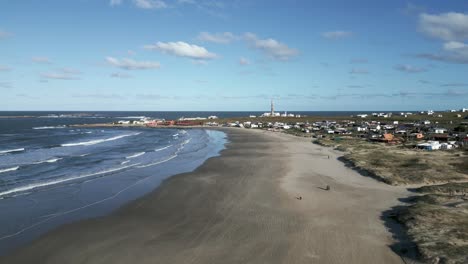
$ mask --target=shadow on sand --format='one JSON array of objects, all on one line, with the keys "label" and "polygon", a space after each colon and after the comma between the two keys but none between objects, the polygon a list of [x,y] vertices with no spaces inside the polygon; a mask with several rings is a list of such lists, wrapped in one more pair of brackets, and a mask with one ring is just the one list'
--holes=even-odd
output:
[{"label": "shadow on sand", "polygon": [[344,163],[346,167],[353,169],[361,175],[367,177],[369,177],[378,181],[386,183],[391,185],[391,182],[390,182],[385,179],[366,169],[362,168],[358,166],[352,161],[348,159],[343,156],[339,157],[336,159]]},{"label": "shadow on sand", "polygon": [[409,203],[414,202],[415,196],[405,198],[400,198],[399,201],[408,204],[404,205],[395,206],[388,210],[383,212],[380,218],[384,223],[387,229],[392,235],[393,239],[397,242],[389,246],[392,250],[401,257],[404,263],[410,263],[414,264],[419,263],[423,263],[421,260],[421,256],[416,245],[409,236],[405,227],[402,223],[398,221],[398,215],[409,206]]},{"label": "shadow on sand", "polygon": [[[398,221],[398,215],[402,213],[402,211],[413,203],[416,196],[412,196],[405,198],[400,198],[399,201],[406,204],[404,205],[395,206],[383,212],[380,217],[387,229],[392,235],[393,239],[397,242],[389,246],[395,253],[399,255],[404,263],[409,264],[420,264],[424,263],[422,260],[416,244],[412,241],[407,232],[406,228],[402,223]],[[337,159],[345,164],[345,166],[358,172],[361,176],[369,177],[378,181],[391,185],[391,182],[377,175],[371,171],[365,169],[358,166],[352,161],[342,156],[337,158]],[[416,189],[407,189],[411,192],[415,192]],[[324,188],[318,187],[316,187],[322,189]]]}]

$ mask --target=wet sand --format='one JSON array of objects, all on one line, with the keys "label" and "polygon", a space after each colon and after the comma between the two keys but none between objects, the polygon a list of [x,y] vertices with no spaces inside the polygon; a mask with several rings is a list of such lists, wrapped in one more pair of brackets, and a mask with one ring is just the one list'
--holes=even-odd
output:
[{"label": "wet sand", "polygon": [[[336,159],[340,154],[310,143],[310,139],[257,130],[227,129],[230,142],[220,157],[211,158],[193,172],[171,177],[152,193],[131,203],[108,216],[84,221],[64,226],[47,234],[28,245],[0,258],[0,263],[261,263],[402,263],[401,258],[388,247],[394,242],[380,217],[382,212],[397,204],[397,199],[409,195],[404,188],[389,186],[358,174]],[[331,186],[330,191],[323,190],[327,184]]]}]

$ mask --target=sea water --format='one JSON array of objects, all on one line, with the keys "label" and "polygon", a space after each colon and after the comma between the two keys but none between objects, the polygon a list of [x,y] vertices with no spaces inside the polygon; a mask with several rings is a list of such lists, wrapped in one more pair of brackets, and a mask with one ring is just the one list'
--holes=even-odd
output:
[{"label": "sea water", "polygon": [[5,254],[13,249],[34,239],[57,226],[83,219],[105,215],[125,204],[155,189],[163,180],[172,175],[192,171],[209,158],[218,155],[227,141],[223,132],[199,129],[111,128],[80,128],[67,126],[78,121],[84,122],[82,117],[78,120],[68,116],[61,118],[44,116],[31,118],[9,118],[0,120],[0,254]]}]

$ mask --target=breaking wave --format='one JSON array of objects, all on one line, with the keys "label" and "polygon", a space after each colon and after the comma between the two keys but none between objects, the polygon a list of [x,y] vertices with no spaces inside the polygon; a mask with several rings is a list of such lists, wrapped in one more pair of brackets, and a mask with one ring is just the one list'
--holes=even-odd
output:
[{"label": "breaking wave", "polygon": [[125,169],[139,165],[139,163],[135,164],[112,169],[107,170],[94,173],[75,176],[67,178],[63,178],[45,182],[41,182],[33,184],[22,186],[1,192],[0,193],[0,197],[2,197],[6,195],[21,192],[33,190],[39,188],[62,183],[80,179],[86,178],[103,174],[116,172]]},{"label": "breaking wave", "polygon": [[59,129],[66,128],[66,126],[45,126],[41,127],[34,127],[32,128],[36,130],[51,129]]},{"label": "breaking wave", "polygon": [[17,167],[13,167],[4,169],[0,169],[0,173],[8,172],[11,171],[15,171],[19,169],[19,166],[15,166]]},{"label": "breaking wave", "polygon": [[138,157],[145,154],[147,152],[140,152],[138,153],[137,153],[133,155],[126,157],[126,159],[130,159]]},{"label": "breaking wave", "polygon": [[20,152],[26,150],[23,148],[19,148],[17,149],[13,149],[0,151],[0,155],[9,153]]},{"label": "breaking wave", "polygon": [[166,149],[172,146],[173,145],[168,145],[168,146],[157,149],[155,149],[155,152],[161,151]]},{"label": "breaking wave", "polygon": [[61,158],[52,158],[54,159],[50,159],[42,161],[35,162],[34,164],[50,163],[58,162],[56,161],[63,159]]},{"label": "breaking wave", "polygon": [[105,139],[100,139],[88,141],[73,143],[71,143],[61,144],[62,147],[81,146],[86,146],[93,145],[105,142],[116,140],[126,137],[133,136],[140,134],[141,133],[132,133],[134,134],[129,134],[117,136]]}]

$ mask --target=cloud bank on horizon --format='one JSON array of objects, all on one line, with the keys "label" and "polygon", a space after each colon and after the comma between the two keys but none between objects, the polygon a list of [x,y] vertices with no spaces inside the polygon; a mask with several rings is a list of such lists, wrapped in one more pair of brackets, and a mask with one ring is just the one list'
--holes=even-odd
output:
[{"label": "cloud bank on horizon", "polygon": [[[345,2],[336,0],[322,1],[309,1],[251,0],[111,0],[67,2],[56,0],[38,3],[21,1],[0,3],[0,91],[4,99],[0,110],[261,110],[268,109],[269,99],[274,98],[279,109],[288,110],[398,110],[443,109],[468,107],[468,6],[460,1],[443,2],[435,0],[397,1],[376,2],[367,0]],[[14,19],[21,15],[22,21]]]}]

